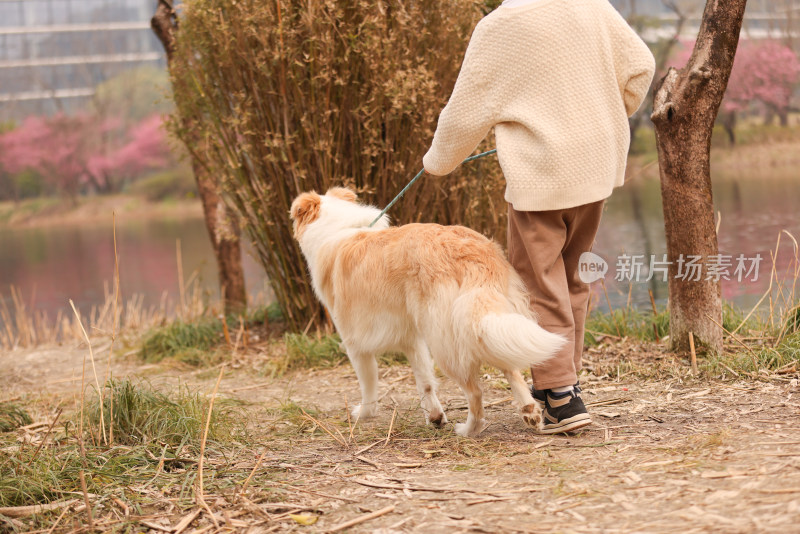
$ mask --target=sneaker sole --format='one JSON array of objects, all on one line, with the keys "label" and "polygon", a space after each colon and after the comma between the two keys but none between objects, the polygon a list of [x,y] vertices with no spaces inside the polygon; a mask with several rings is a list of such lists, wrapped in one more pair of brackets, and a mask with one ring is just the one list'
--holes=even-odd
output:
[{"label": "sneaker sole", "polygon": [[584,427],[592,423],[591,418],[589,414],[585,413],[576,415],[571,418],[561,421],[557,424],[547,424],[538,432],[542,434],[550,434],[570,432]]}]

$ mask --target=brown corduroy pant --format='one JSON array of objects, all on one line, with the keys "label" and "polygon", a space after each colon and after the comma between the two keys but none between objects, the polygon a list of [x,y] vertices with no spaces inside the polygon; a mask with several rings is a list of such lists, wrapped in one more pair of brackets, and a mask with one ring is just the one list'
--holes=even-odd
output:
[{"label": "brown corduroy pant", "polygon": [[581,368],[585,325],[590,287],[580,280],[578,272],[580,254],[591,250],[601,218],[604,201],[559,210],[528,212],[515,210],[509,203],[508,228],[508,253],[510,262],[523,279],[531,295],[531,309],[536,313],[540,327],[563,336],[569,341],[553,358],[531,369],[535,388],[540,390],[572,385],[577,382],[577,374]]}]

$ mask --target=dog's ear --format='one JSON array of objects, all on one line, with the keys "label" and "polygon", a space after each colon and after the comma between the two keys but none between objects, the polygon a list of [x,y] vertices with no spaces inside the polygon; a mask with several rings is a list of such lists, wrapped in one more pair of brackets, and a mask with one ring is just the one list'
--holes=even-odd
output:
[{"label": "dog's ear", "polygon": [[321,199],[320,195],[313,191],[303,193],[294,200],[291,206],[290,215],[294,223],[294,230],[295,236],[299,238],[299,236],[302,232],[302,227],[311,223],[319,217],[321,203]]},{"label": "dog's ear", "polygon": [[348,188],[342,187],[335,187],[330,189],[326,192],[326,196],[330,196],[334,197],[350,202],[355,202],[357,199],[357,194],[352,190]]}]

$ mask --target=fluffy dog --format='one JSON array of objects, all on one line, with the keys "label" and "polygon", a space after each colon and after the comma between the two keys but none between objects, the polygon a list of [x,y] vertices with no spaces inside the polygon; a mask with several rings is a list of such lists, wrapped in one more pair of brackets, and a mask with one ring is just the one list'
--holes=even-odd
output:
[{"label": "fluffy dog", "polygon": [[465,227],[418,223],[391,228],[385,215],[371,228],[367,227],[380,213],[380,209],[356,203],[356,193],[346,188],[332,188],[324,196],[311,191],[298,196],[291,206],[294,234],[307,261],[316,295],[329,311],[359,380],[363,402],[352,412],[355,418],[376,416],[378,397],[378,371],[375,355],[392,351],[405,353],[414,373],[423,411],[429,422],[441,427],[447,420],[437,396],[433,362],[462,388],[467,397],[469,412],[465,423],[455,425],[455,431],[462,436],[475,436],[485,428],[479,372],[483,362],[504,371],[525,423],[537,429],[541,421],[541,412],[519,370],[548,359],[564,344],[564,339],[539,327],[529,309],[529,297],[522,282],[496,243]]}]

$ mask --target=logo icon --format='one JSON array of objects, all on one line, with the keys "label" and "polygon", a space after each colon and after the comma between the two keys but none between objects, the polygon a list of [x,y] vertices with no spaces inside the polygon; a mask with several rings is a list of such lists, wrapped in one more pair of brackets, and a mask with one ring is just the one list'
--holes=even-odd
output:
[{"label": "logo icon", "polygon": [[579,259],[578,274],[581,281],[587,284],[590,284],[605,277],[605,276],[608,271],[608,264],[603,258],[598,255],[591,252],[584,252]]}]

